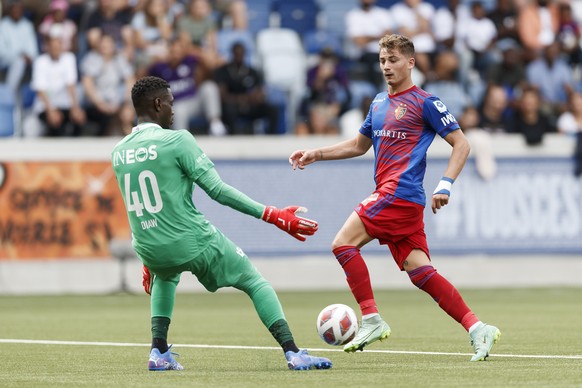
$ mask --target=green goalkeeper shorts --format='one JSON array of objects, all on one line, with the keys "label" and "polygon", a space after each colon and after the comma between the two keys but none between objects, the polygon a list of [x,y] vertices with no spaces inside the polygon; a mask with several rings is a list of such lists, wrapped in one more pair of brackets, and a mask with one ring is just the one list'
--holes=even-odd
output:
[{"label": "green goalkeeper shorts", "polygon": [[182,272],[190,272],[195,275],[201,284],[210,292],[214,292],[220,288],[232,286],[239,289],[248,287],[257,282],[265,281],[262,276],[256,268],[251,262],[245,253],[221,232],[216,228],[216,233],[205,251],[194,259],[178,266],[159,269],[150,269],[155,275],[166,281],[179,281]]}]

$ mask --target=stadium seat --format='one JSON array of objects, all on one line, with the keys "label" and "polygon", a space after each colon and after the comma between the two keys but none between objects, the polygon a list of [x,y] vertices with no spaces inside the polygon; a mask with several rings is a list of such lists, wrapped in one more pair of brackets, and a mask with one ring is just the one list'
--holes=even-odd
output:
[{"label": "stadium seat", "polygon": [[274,10],[279,18],[279,27],[291,29],[302,35],[308,31],[311,31],[317,29],[317,20],[320,9],[315,0],[296,0],[292,1],[284,0],[279,0],[274,5]]},{"label": "stadium seat", "polygon": [[240,42],[245,46],[246,50],[245,62],[249,65],[255,65],[257,61],[256,54],[256,48],[254,39],[252,33],[249,31],[223,29],[218,31],[217,36],[217,45],[218,51],[221,57],[228,61],[232,60],[232,53],[231,49],[233,44]]},{"label": "stadium seat", "polygon": [[305,60],[306,56],[299,35],[294,31],[290,29],[274,28],[271,28],[260,31],[257,37],[257,51],[262,69],[265,75],[266,82],[280,87],[286,90],[297,88],[297,84],[304,85],[306,71]]},{"label": "stadium seat", "polygon": [[32,108],[36,97],[36,91],[32,89],[32,85],[29,83],[27,83],[22,86],[20,91],[21,95],[22,108],[24,109],[28,109]]},{"label": "stadium seat", "polygon": [[[388,9],[395,5],[397,3],[401,2],[401,0],[377,0],[376,5],[380,7]],[[442,7],[447,5],[447,0],[422,0],[424,1],[431,4],[436,8]],[[495,3],[495,0],[484,0],[484,3],[491,2]],[[464,0],[463,3],[467,3],[468,4],[472,2],[472,0]]]},{"label": "stadium seat", "polygon": [[14,119],[15,101],[13,92],[7,85],[2,83],[0,86],[0,137],[6,137],[14,135]]},{"label": "stadium seat", "polygon": [[272,85],[284,91],[288,97],[287,116],[288,128],[294,127],[294,120],[299,102],[302,97],[305,90],[306,64],[306,56],[298,33],[290,29],[274,28],[270,28],[265,30],[260,31],[257,36],[257,51],[261,67],[264,74],[267,85]]},{"label": "stadium seat", "polygon": [[257,52],[261,61],[265,57],[282,53],[304,55],[304,52],[300,37],[296,32],[290,29],[276,28],[269,28],[259,32],[257,36]]},{"label": "stadium seat", "polygon": [[287,98],[287,109],[286,114],[287,124],[287,128],[294,128],[297,110],[299,106],[301,99],[305,93],[306,63],[304,56],[293,54],[282,54],[265,57],[263,63],[263,70],[266,84],[277,88],[283,91]]},{"label": "stadium seat", "polygon": [[303,43],[305,51],[308,55],[320,53],[324,48],[328,48],[332,50],[336,54],[341,57],[342,53],[342,45],[341,38],[335,33],[330,31],[320,30],[313,30],[306,32],[303,36]]},{"label": "stadium seat", "polygon": [[279,117],[277,131],[278,134],[285,134],[287,131],[287,116],[286,108],[288,104],[287,97],[284,91],[275,86],[271,85],[266,87],[267,98],[269,102],[277,107],[279,113]]},{"label": "stadium seat", "polygon": [[349,84],[349,88],[351,97],[350,104],[350,108],[359,108],[362,101],[365,97],[373,97],[380,92],[375,86],[370,83],[366,81],[358,80],[351,80]]},{"label": "stadium seat", "polygon": [[335,33],[341,38],[345,38],[345,16],[348,11],[359,6],[359,0],[318,0],[318,4],[321,11],[320,16],[321,14],[319,29],[330,31]]},{"label": "stadium seat", "polygon": [[[435,9],[447,6],[447,1],[441,0],[427,0],[430,2],[434,5]],[[483,4],[485,5],[487,10],[491,11],[495,8],[496,4],[496,1],[494,0],[490,1],[487,1]],[[487,4],[492,4],[494,5],[490,8],[488,8]]]},{"label": "stadium seat", "polygon": [[255,36],[258,32],[271,26],[271,16],[273,5],[273,0],[247,0],[247,12],[249,31]]},{"label": "stadium seat", "polygon": [[300,56],[289,54],[285,55],[281,54],[264,58],[262,66],[265,77],[265,81],[269,84],[288,90],[297,88],[304,85],[306,73],[305,58]]},{"label": "stadium seat", "polygon": [[390,8],[397,3],[401,1],[397,0],[376,0],[376,6],[383,8],[389,9]]}]

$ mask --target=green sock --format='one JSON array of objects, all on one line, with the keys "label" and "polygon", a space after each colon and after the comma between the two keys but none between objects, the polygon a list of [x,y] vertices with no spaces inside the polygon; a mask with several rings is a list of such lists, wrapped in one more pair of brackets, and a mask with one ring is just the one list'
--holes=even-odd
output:
[{"label": "green sock", "polygon": [[165,317],[161,316],[156,316],[151,318],[152,333],[152,337],[157,338],[167,339],[167,335],[169,328],[170,322],[171,322],[170,318]]},{"label": "green sock", "polygon": [[287,321],[283,319],[281,319],[273,323],[269,328],[268,328],[272,335],[275,339],[281,346],[286,354],[287,350],[288,351],[298,352],[299,350],[296,345],[289,327]]}]

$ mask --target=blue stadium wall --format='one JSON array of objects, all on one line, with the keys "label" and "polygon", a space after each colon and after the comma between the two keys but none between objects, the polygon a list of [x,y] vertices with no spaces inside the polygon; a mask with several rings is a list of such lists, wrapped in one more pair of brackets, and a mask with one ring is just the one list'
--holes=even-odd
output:
[{"label": "blue stadium wall", "polygon": [[[556,135],[546,137],[542,147],[526,147],[521,136],[493,136],[492,143],[497,162],[497,173],[493,180],[485,181],[477,174],[473,155],[454,186],[450,203],[434,216],[428,207],[425,216],[426,229],[433,260],[437,269],[459,288],[582,286],[579,274],[582,270],[582,179],[573,176],[573,139]],[[343,139],[328,137],[299,138],[291,136],[251,138],[199,138],[198,142],[214,162],[223,179],[258,201],[280,207],[295,204],[310,208],[306,216],[319,220],[320,228],[316,235],[301,243],[271,226],[225,207],[211,200],[198,187],[193,195],[196,206],[218,227],[248,254],[255,265],[278,290],[347,289],[343,273],[330,251],[332,239],[354,207],[374,190],[372,153],[353,160],[317,163],[301,171],[292,171],[286,160],[293,150],[327,145]],[[141,292],[141,263],[134,257],[121,260],[113,255],[108,258],[49,258],[0,260],[0,295],[20,294],[105,293],[121,291]],[[119,139],[9,139],[0,141],[0,162],[109,161],[111,150]],[[363,250],[375,288],[413,288],[406,276],[396,269],[387,248],[373,240]],[[446,168],[450,146],[437,138],[429,151],[425,184],[426,192],[430,194]],[[178,290],[188,292],[204,291],[194,277],[184,275]],[[2,207],[0,215],[10,210]]]},{"label": "blue stadium wall", "polygon": [[[428,205],[425,212],[425,224],[431,252],[438,255],[479,254],[495,254],[582,253],[582,179],[576,179],[572,173],[572,161],[570,157],[536,158],[506,158],[498,158],[498,172],[493,180],[486,182],[477,174],[473,160],[469,161],[460,178],[454,185],[450,204],[434,215]],[[215,164],[223,179],[259,201],[278,206],[300,204],[310,209],[307,215],[321,222],[319,232],[303,244],[297,244],[293,238],[282,239],[279,231],[215,203],[199,190],[194,195],[195,204],[210,220],[249,254],[269,256],[328,253],[334,236],[354,207],[374,190],[373,173],[373,160],[352,160],[317,163],[301,171],[292,171],[285,160],[216,160]],[[447,159],[439,157],[429,160],[424,187],[429,197],[446,167]],[[371,253],[384,253],[387,248],[373,241],[365,249]]]}]

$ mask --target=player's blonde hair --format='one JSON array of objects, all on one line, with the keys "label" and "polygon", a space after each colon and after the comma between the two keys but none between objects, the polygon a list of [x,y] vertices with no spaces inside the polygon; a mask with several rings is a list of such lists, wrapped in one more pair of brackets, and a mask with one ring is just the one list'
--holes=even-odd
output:
[{"label": "player's blonde hair", "polygon": [[381,38],[379,42],[380,50],[385,49],[389,51],[392,50],[396,50],[402,54],[411,57],[415,56],[415,49],[412,40],[405,36],[396,34],[388,34]]}]

